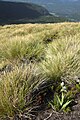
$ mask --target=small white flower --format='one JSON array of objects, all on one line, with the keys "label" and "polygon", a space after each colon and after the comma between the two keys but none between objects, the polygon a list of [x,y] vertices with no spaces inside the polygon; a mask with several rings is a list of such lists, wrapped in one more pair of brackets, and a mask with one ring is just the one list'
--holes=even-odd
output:
[{"label": "small white flower", "polygon": [[61,84],[62,88],[64,86],[64,82],[62,82]]},{"label": "small white flower", "polygon": [[67,90],[66,86],[63,86],[61,90],[61,92],[67,92]]},{"label": "small white flower", "polygon": [[78,84],[80,81],[78,78],[76,81]]},{"label": "small white flower", "polygon": [[63,86],[63,90],[66,90],[66,86]]}]

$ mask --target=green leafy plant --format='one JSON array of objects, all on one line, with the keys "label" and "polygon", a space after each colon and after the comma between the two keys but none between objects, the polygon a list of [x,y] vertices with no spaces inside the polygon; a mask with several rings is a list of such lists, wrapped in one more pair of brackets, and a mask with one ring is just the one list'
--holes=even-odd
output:
[{"label": "green leafy plant", "polygon": [[61,111],[68,111],[69,110],[69,106],[72,101],[72,98],[70,101],[66,95],[67,90],[66,89],[66,85],[65,87],[63,82],[62,81],[61,86],[62,88],[60,92],[62,93],[58,94],[60,93],[55,93],[54,95],[54,99],[50,102],[49,103],[50,106],[54,109],[58,111],[60,110]]}]

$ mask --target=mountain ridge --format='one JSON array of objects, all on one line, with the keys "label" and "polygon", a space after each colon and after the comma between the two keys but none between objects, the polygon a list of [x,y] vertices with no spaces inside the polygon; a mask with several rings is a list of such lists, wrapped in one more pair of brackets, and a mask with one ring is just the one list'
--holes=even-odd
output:
[{"label": "mountain ridge", "polygon": [[49,13],[49,11],[44,7],[39,5],[33,4],[35,3],[30,3],[16,2],[4,1],[0,0],[0,24],[9,24],[7,23],[11,24],[18,23],[16,24],[21,23],[47,23],[62,22],[67,20],[65,18],[61,18],[58,16],[53,15]]},{"label": "mountain ridge", "polygon": [[[48,9],[49,12],[57,14],[58,16],[67,18],[71,20],[72,19],[74,21],[80,21],[80,13],[79,15],[80,11],[80,0],[39,0],[41,1],[37,0],[12,0],[13,1],[20,2],[18,1],[23,2],[35,3],[45,7],[47,9]],[[11,0],[6,0],[6,1],[10,1]]]},{"label": "mountain ridge", "polygon": [[6,2],[0,1],[0,17],[3,19],[9,19],[7,18],[12,19],[19,19],[20,17],[20,19],[25,17],[32,18],[36,18],[42,15],[44,16],[45,15],[49,15],[49,14],[48,10],[44,8],[41,6],[33,4],[27,3],[19,3],[15,2],[17,3],[13,2],[8,2],[4,1]]}]

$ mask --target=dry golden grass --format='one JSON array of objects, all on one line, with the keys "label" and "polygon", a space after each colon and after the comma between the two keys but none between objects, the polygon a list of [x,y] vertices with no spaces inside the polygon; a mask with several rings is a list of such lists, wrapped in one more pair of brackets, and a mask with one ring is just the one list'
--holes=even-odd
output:
[{"label": "dry golden grass", "polygon": [[[57,81],[63,78],[69,82],[75,78],[75,76],[79,77],[80,73],[80,23],[58,23],[54,24],[32,24],[10,25],[0,26],[0,76],[1,74],[0,81],[0,116],[3,117],[7,116],[9,117],[13,117],[15,112],[15,110],[17,110],[21,111],[22,109],[25,105],[25,97],[29,91],[30,84],[32,85],[31,87],[33,88],[40,83],[43,79],[45,80],[49,79],[54,81],[53,82]],[[8,65],[12,66],[12,70],[7,72],[5,70],[7,65]],[[48,43],[47,44],[47,39],[52,39],[52,42]],[[36,63],[36,66],[33,70],[31,66],[35,65]],[[30,64],[30,69],[25,68],[24,66],[28,67]],[[38,75],[41,75],[41,79],[40,76],[36,81],[36,79]],[[34,73],[35,79],[35,81],[33,77],[33,73]],[[26,60],[23,63],[22,60]],[[26,63],[27,59],[29,63]],[[20,80],[22,83],[24,84],[20,84]],[[27,81],[29,82],[27,84],[26,80]],[[28,76],[27,80],[26,76]],[[26,85],[26,90],[25,88]]]}]

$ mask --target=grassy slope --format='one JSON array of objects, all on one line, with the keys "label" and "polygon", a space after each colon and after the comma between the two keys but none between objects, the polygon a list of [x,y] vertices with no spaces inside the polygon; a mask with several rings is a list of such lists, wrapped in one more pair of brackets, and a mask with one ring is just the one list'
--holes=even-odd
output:
[{"label": "grassy slope", "polygon": [[[66,83],[70,85],[69,83],[73,84],[79,76],[80,74],[80,23],[58,23],[56,24],[28,24],[22,25],[24,24],[18,25],[10,25],[0,26],[0,76],[1,74],[0,83],[0,118],[5,118],[5,116],[13,117],[15,113],[20,114],[21,114],[24,107],[28,102],[30,102],[25,99],[26,97],[32,89],[36,89],[43,81],[51,81],[55,84],[57,81],[59,85],[62,80],[66,82]],[[48,42],[48,39],[54,40],[52,42]]]}]

